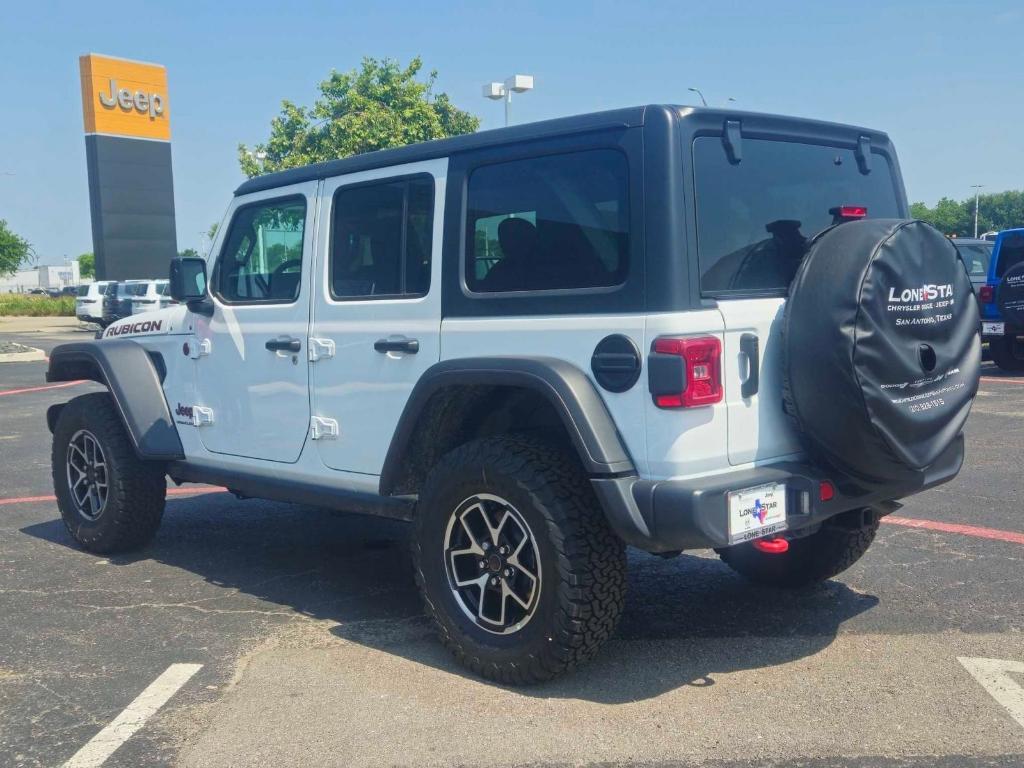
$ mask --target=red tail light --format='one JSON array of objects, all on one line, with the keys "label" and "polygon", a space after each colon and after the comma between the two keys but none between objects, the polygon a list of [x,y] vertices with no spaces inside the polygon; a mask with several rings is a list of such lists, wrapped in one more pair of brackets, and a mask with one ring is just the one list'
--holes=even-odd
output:
[{"label": "red tail light", "polygon": [[[721,344],[718,338],[713,336],[695,337],[664,337],[655,339],[650,369],[651,391],[657,406],[663,408],[684,408],[710,405],[720,402],[723,396],[721,376]],[[682,365],[656,365],[658,356],[678,358]]]},{"label": "red tail light", "polygon": [[833,217],[833,223],[836,224],[847,221],[866,218],[868,210],[866,206],[854,205],[842,205],[830,209],[829,212]]},{"label": "red tail light", "polygon": [[979,299],[982,303],[992,303],[994,300],[994,286],[990,285],[984,285],[980,287],[978,295]]}]

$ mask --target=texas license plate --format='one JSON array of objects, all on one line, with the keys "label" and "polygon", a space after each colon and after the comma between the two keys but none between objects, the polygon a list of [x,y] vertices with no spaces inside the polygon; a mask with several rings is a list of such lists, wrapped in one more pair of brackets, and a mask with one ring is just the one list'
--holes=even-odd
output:
[{"label": "texas license plate", "polygon": [[786,496],[785,484],[772,483],[728,493],[728,535],[730,544],[748,541],[782,531],[787,528]]},{"label": "texas license plate", "polygon": [[1005,326],[1004,322],[982,322],[982,335],[1004,335],[1005,330]]}]

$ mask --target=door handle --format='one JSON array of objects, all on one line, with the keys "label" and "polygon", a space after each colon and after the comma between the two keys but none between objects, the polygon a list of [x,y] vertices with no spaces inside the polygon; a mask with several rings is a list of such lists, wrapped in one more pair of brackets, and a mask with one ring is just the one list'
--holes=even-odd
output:
[{"label": "door handle", "polygon": [[268,340],[265,344],[266,350],[277,352],[285,352],[296,353],[301,351],[301,340],[296,338],[284,337]]},{"label": "door handle", "polygon": [[374,348],[378,353],[401,352],[412,354],[416,354],[419,350],[419,343],[417,339],[397,338],[386,339],[378,339],[374,344]]},{"label": "door handle", "polygon": [[741,385],[741,396],[748,399],[758,392],[759,386],[759,340],[757,335],[749,333],[743,333],[740,339],[740,351],[747,358],[749,371],[748,375]]}]

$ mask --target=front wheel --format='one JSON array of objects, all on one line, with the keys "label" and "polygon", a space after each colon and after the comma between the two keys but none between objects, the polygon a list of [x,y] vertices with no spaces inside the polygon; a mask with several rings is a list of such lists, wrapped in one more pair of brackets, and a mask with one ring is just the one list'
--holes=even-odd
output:
[{"label": "front wheel", "polygon": [[72,537],[85,549],[95,553],[110,554],[128,551],[143,546],[153,538],[160,524],[165,503],[166,485],[163,464],[139,460],[110,395],[103,391],[75,397],[61,411],[54,429],[52,455],[52,475],[57,501],[64,523]]},{"label": "front wheel", "polygon": [[837,516],[825,522],[816,533],[789,541],[789,549],[783,553],[771,553],[760,551],[750,542],[719,550],[720,558],[735,571],[754,583],[787,588],[800,588],[831,578],[852,566],[867,550],[875,538],[879,525],[879,517],[874,511],[857,509]]},{"label": "front wheel", "polygon": [[427,609],[443,642],[462,664],[485,678],[508,684],[527,684],[552,679],[594,656],[615,628],[624,603],[626,563],[623,543],[610,531],[588,481],[572,457],[556,447],[527,437],[509,436],[477,440],[461,446],[443,458],[433,470],[419,498],[413,547],[416,576]]}]

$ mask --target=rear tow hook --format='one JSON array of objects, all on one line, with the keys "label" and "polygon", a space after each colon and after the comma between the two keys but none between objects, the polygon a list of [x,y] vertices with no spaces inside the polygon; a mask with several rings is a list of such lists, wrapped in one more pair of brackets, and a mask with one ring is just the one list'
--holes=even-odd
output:
[{"label": "rear tow hook", "polygon": [[779,537],[759,539],[752,542],[755,549],[768,554],[781,554],[787,552],[789,548],[789,543],[787,539]]}]

